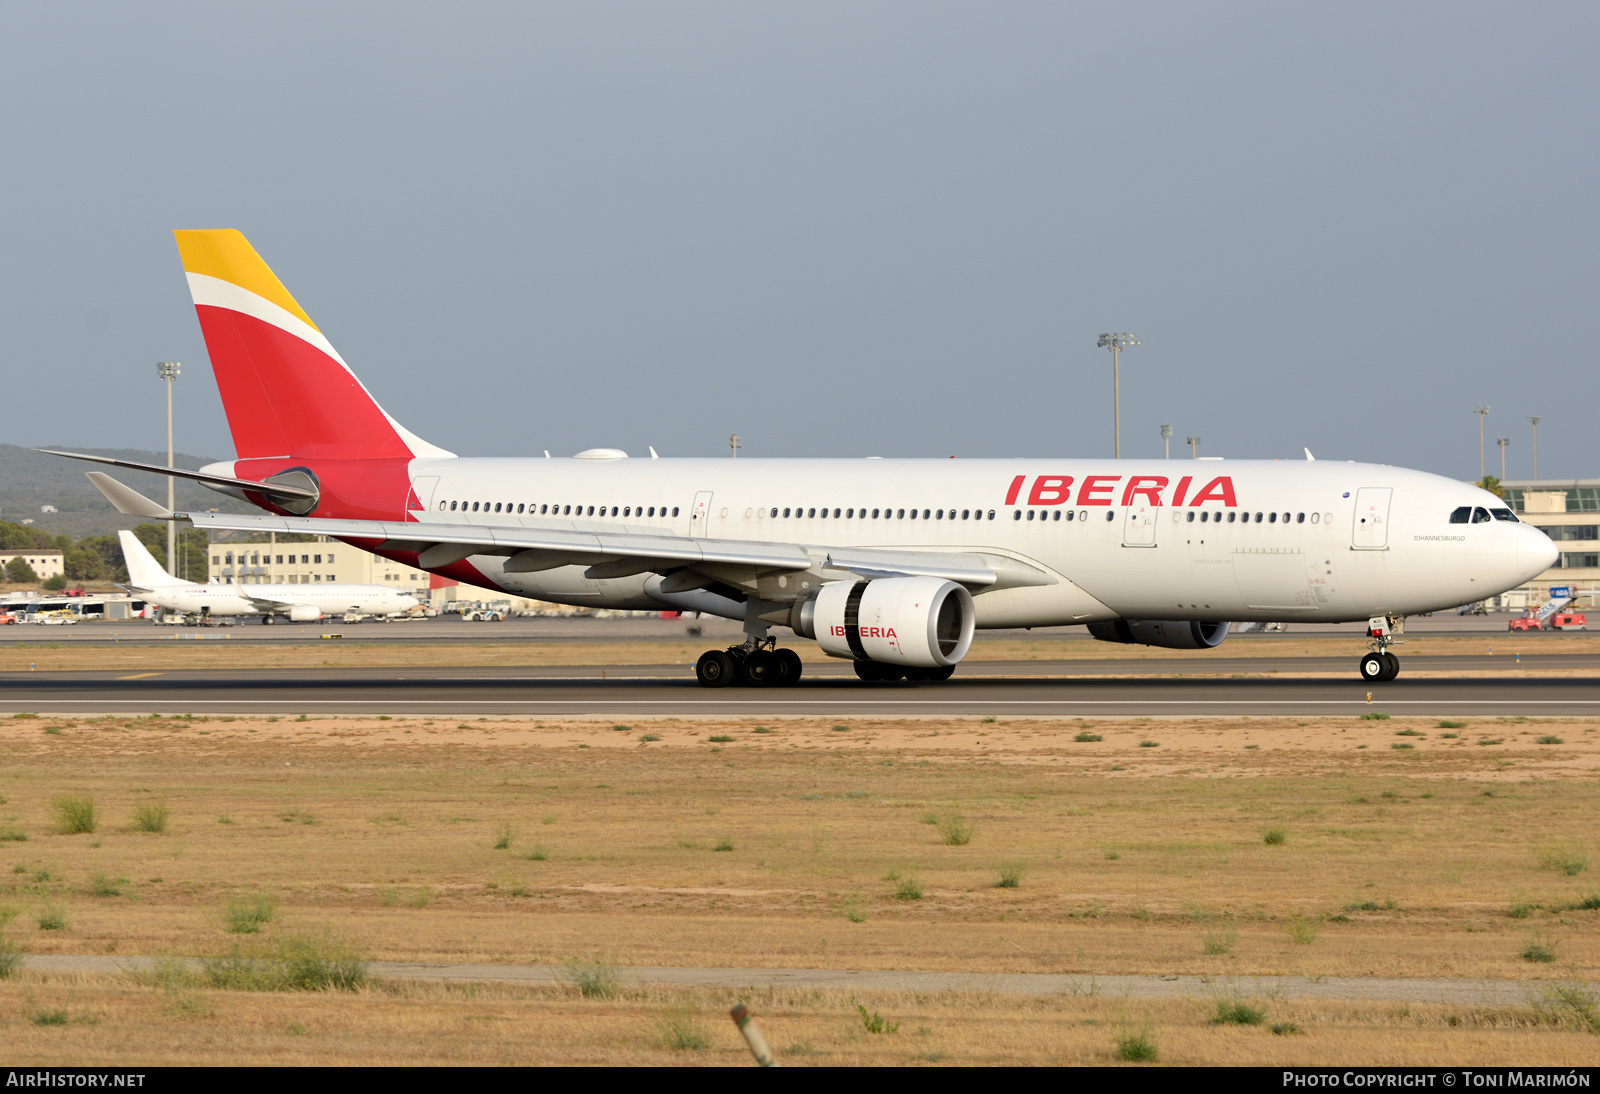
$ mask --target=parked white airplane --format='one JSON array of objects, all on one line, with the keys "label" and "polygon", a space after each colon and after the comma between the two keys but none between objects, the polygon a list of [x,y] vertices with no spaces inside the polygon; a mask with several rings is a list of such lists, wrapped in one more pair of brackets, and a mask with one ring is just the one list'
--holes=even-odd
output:
[{"label": "parked white airplane", "polygon": [[745,643],[701,655],[696,674],[705,685],[795,682],[801,662],[768,634],[783,625],[853,663],[862,680],[947,678],[968,650],[975,627],[1036,627],[1083,624],[1102,640],[1192,649],[1219,645],[1232,621],[1367,622],[1370,650],[1359,666],[1368,681],[1393,679],[1400,663],[1388,649],[1406,616],[1484,599],[1528,581],[1555,562],[1554,545],[1486,491],[1442,477],[1380,465],[1322,462],[1038,460],[757,460],[629,459],[620,451],[596,448],[569,459],[462,459],[417,438],[382,409],[241,234],[233,231],[181,231],[178,244],[239,459],[181,475],[243,498],[274,515],[174,514],[97,471],[89,475],[122,511],[190,521],[197,527],[325,534],[428,571],[509,593],[592,607],[698,610],[743,621]]},{"label": "parked white airplane", "polygon": [[239,585],[235,584],[201,584],[172,577],[130,530],[121,530],[119,536],[130,580],[129,587],[160,607],[175,612],[214,617],[259,616],[264,624],[270,624],[282,617],[294,622],[313,622],[327,615],[341,615],[347,612],[382,615],[406,610],[419,604],[415,597],[384,586],[340,583]]}]

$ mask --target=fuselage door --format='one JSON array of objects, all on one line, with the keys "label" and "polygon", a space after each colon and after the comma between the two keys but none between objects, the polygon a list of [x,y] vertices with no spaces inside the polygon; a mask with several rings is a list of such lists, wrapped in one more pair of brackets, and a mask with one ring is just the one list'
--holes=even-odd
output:
[{"label": "fuselage door", "polygon": [[1357,489],[1352,546],[1359,550],[1387,550],[1387,530],[1392,493],[1392,488],[1380,488],[1371,487]]},{"label": "fuselage door", "polygon": [[691,511],[691,519],[690,536],[695,537],[702,537],[707,535],[707,528],[710,516],[710,506],[713,495],[713,491],[701,491],[696,494]]},{"label": "fuselage door", "polygon": [[1155,547],[1157,520],[1161,509],[1147,501],[1142,504],[1131,505],[1126,509],[1123,547]]},{"label": "fuselage door", "polygon": [[418,503],[418,511],[430,511],[433,506],[433,495],[439,483],[439,476],[418,476],[412,480],[411,489]]}]

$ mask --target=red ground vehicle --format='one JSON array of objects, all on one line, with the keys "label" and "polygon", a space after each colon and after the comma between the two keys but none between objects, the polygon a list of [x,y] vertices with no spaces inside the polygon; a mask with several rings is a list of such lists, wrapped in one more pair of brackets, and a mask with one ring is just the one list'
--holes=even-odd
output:
[{"label": "red ground vehicle", "polygon": [[1549,629],[1558,630],[1573,629],[1586,630],[1586,618],[1583,613],[1565,612],[1560,612],[1551,617],[1547,625]]},{"label": "red ground vehicle", "polygon": [[1509,622],[1508,629],[1512,631],[1537,631],[1543,629],[1538,619],[1530,616],[1515,619]]}]

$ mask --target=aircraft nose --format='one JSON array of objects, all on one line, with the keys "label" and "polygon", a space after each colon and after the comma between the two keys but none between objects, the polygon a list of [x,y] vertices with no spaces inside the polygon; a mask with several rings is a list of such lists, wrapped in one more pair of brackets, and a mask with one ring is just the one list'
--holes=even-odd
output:
[{"label": "aircraft nose", "polygon": [[1555,565],[1559,558],[1559,550],[1547,535],[1528,525],[1523,525],[1517,540],[1517,563],[1524,580],[1532,579]]}]

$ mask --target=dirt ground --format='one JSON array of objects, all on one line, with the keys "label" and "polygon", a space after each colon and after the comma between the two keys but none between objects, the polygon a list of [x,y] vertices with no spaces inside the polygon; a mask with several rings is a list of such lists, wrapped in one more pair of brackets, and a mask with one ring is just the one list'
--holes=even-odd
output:
[{"label": "dirt ground", "polygon": [[[1263,1025],[1210,1025],[1218,1000],[1163,1001],[809,992],[761,996],[772,1038],[796,1062],[1109,1062],[1116,1038],[1149,1029],[1164,1062],[1595,1062],[1600,1046],[1579,1005],[1540,1011],[1541,991],[1600,975],[1600,893],[1594,869],[1600,729],[1592,720],[1337,718],[703,720],[126,718],[17,717],[0,724],[0,896],[9,944],[29,953],[216,955],[300,933],[340,938],[375,959],[434,961],[1160,974],[1513,978],[1528,983],[1529,1005],[1500,1009],[1262,1000]],[[535,988],[379,984],[355,993],[249,992],[27,973],[0,983],[0,1015],[26,1061],[742,1062],[722,993],[632,989],[611,1000]],[[229,931],[229,903],[261,901],[269,915],[254,935]],[[95,831],[62,833],[68,796],[93,798]],[[707,1048],[672,1049],[684,1022],[703,1024]],[[898,1031],[868,1032],[874,1009]]]}]

